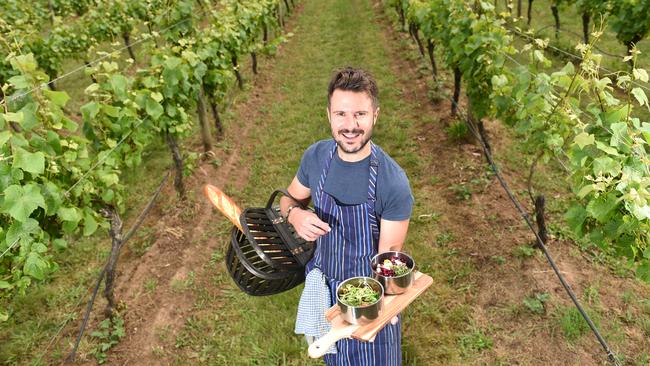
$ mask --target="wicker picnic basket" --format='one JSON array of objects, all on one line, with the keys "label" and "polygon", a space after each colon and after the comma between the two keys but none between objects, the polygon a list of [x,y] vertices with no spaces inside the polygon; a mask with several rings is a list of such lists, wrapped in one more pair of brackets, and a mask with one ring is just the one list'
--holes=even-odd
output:
[{"label": "wicker picnic basket", "polygon": [[304,267],[311,258],[315,248],[315,243],[306,241],[295,234],[293,228],[280,214],[279,207],[273,204],[280,193],[293,199],[285,190],[275,190],[268,201],[266,207],[260,208],[256,207],[244,209],[240,217],[240,221],[243,231],[234,226],[231,235],[231,241],[226,258],[226,265],[231,276],[237,285],[248,294],[257,296],[270,295],[286,291],[298,285],[304,281]]}]

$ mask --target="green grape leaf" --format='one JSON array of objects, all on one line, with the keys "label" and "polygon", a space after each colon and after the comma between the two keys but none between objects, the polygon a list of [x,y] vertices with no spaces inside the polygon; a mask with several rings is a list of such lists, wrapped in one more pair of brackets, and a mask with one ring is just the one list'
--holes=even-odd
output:
[{"label": "green grape leaf", "polygon": [[615,148],[608,146],[605,144],[599,141],[596,141],[596,145],[598,149],[610,155],[616,156],[620,156],[619,152]]},{"label": "green grape leaf", "polygon": [[32,234],[36,234],[40,231],[40,227],[38,221],[31,219],[27,219],[24,223],[19,221],[14,221],[9,228],[6,235],[5,240],[6,245],[9,246],[13,244],[17,240],[21,240],[28,243],[33,241]]},{"label": "green grape leaf", "polygon": [[119,177],[117,174],[113,173],[108,173],[106,174],[100,174],[99,178],[107,187],[113,186],[119,183]]},{"label": "green grape leaf", "polygon": [[6,121],[11,122],[22,123],[23,119],[23,113],[21,112],[13,113],[15,112],[6,112],[3,117]]},{"label": "green grape leaf", "polygon": [[101,196],[103,201],[107,203],[112,203],[115,197],[115,194],[113,190],[112,189],[108,189],[104,191]]},{"label": "green grape leaf", "polygon": [[587,216],[587,211],[581,206],[576,204],[569,209],[565,215],[565,219],[570,227],[576,234],[580,236],[582,235],[583,225],[585,220]]},{"label": "green grape leaf", "polygon": [[84,105],[80,108],[84,121],[89,122],[93,122],[94,119],[98,113],[100,109],[99,103],[95,102],[91,102]]},{"label": "green grape leaf", "polygon": [[56,105],[59,107],[64,107],[69,100],[70,99],[69,95],[65,92],[63,91],[59,91],[43,90],[43,92],[46,96],[51,101]]},{"label": "green grape leaf", "polygon": [[2,209],[18,221],[25,222],[36,208],[39,207],[46,209],[46,204],[38,186],[35,184],[31,183],[22,187],[17,185],[10,185],[4,192],[5,197]]},{"label": "green grape leaf", "polygon": [[11,135],[12,135],[10,131],[5,130],[0,132],[0,146],[4,145],[11,137]]},{"label": "green grape leaf", "polygon": [[636,87],[637,88],[633,88],[631,92],[637,101],[641,106],[646,105],[648,105],[648,98],[642,88]]},{"label": "green grape leaf", "polygon": [[92,235],[97,229],[98,225],[96,221],[90,212],[88,210],[84,213],[83,222],[84,222],[83,235],[86,236]]},{"label": "green grape leaf", "polygon": [[592,134],[590,134],[583,132],[579,134],[574,138],[574,143],[580,147],[582,150],[585,146],[589,145],[594,144],[595,140],[595,136]]},{"label": "green grape leaf", "polygon": [[11,84],[17,89],[27,89],[30,85],[29,81],[28,81],[24,75],[18,75],[10,78],[7,81]]},{"label": "green grape leaf", "polygon": [[151,98],[157,102],[160,103],[163,99],[163,95],[159,92],[152,92],[151,94]]},{"label": "green grape leaf", "polygon": [[11,289],[14,287],[10,283],[6,281],[0,280],[0,289]]},{"label": "green grape leaf", "polygon": [[63,239],[56,239],[52,241],[52,244],[55,250],[60,251],[66,249],[68,246],[67,241]]},{"label": "green grape leaf", "polygon": [[163,114],[164,110],[161,104],[157,102],[153,99],[151,98],[147,98],[145,107],[147,114],[151,116],[153,119],[157,119]]},{"label": "green grape leaf", "polygon": [[47,247],[47,246],[42,243],[38,242],[37,242],[32,245],[31,250],[38,253],[43,254],[41,253],[46,253],[48,248]]},{"label": "green grape leaf", "polygon": [[632,214],[639,220],[644,220],[650,218],[650,205],[633,205]]},{"label": "green grape leaf", "polygon": [[34,103],[29,103],[23,107],[20,111],[22,115],[21,127],[26,130],[30,130],[39,124],[39,120],[37,116],[37,105]]},{"label": "green grape leaf", "polygon": [[643,82],[647,82],[649,81],[649,77],[647,71],[643,69],[635,69],[637,68],[633,69],[633,75],[635,79],[635,80],[639,80]]},{"label": "green grape leaf", "polygon": [[63,196],[59,187],[55,184],[51,182],[46,182],[41,189],[42,194],[45,199],[45,204],[47,207],[44,212],[49,216],[54,215],[57,211],[63,200]]},{"label": "green grape leaf", "polygon": [[46,274],[49,267],[46,261],[42,257],[42,256],[35,252],[30,252],[28,255],[23,268],[24,273],[36,279],[40,280],[44,280]]},{"label": "green grape leaf", "polygon": [[58,211],[57,212],[57,216],[63,221],[78,223],[82,218],[81,214],[77,208],[71,207],[60,207]]},{"label": "green grape leaf", "polygon": [[618,205],[617,199],[613,194],[608,194],[592,200],[588,203],[587,208],[587,213],[601,223],[606,223],[609,218],[613,212],[617,209]]},{"label": "green grape leaf", "polygon": [[621,168],[618,162],[611,158],[607,156],[597,158],[593,160],[593,171],[596,175],[601,174],[607,174],[613,176],[618,176],[621,172]]},{"label": "green grape leaf", "polygon": [[107,115],[115,118],[119,117],[120,113],[120,109],[111,105],[102,105],[102,111]]},{"label": "green grape leaf", "polygon": [[77,131],[77,130],[79,127],[79,125],[74,121],[66,117],[63,117],[62,121],[63,123],[63,127],[67,130],[73,132]]},{"label": "green grape leaf", "polygon": [[610,145],[614,147],[623,148],[625,147],[626,140],[629,140],[627,123],[623,122],[613,123],[610,127],[612,131],[612,136],[610,141]]},{"label": "green grape leaf", "polygon": [[584,198],[586,196],[594,190],[594,186],[593,184],[589,184],[584,186],[583,186],[576,195],[580,198]]},{"label": "green grape leaf", "polygon": [[33,153],[31,153],[21,148],[17,147],[14,150],[14,159],[12,167],[15,168],[19,168],[27,172],[34,174],[41,174],[44,172],[45,164],[45,155],[40,151]]},{"label": "green grape leaf", "polygon": [[4,322],[7,321],[9,317],[8,313],[1,309],[0,310],[0,322]]},{"label": "green grape leaf", "polygon": [[116,74],[117,75],[112,75],[110,79],[110,84],[114,92],[118,97],[122,98],[126,98],[127,96],[127,86],[128,82],[126,78],[122,75]]}]

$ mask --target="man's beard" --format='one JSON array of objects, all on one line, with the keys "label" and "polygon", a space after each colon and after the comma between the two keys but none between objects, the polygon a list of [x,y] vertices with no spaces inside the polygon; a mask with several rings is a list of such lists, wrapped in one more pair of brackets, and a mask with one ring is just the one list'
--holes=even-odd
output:
[{"label": "man's beard", "polygon": [[[365,135],[363,130],[359,129],[354,129],[350,130],[344,129],[346,130],[339,130],[336,135],[333,136],[338,146],[346,153],[351,153],[349,154],[355,153],[363,149],[367,144],[370,140],[372,135],[372,129],[370,129]],[[364,138],[362,139],[361,143],[358,147],[350,146],[341,141],[338,137],[344,133],[359,133],[363,134]]]}]

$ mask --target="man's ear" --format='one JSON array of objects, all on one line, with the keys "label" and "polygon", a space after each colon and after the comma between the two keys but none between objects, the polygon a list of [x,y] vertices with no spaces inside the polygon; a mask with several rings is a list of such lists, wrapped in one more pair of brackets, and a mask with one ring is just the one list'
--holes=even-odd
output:
[{"label": "man's ear", "polygon": [[373,127],[376,123],[379,115],[379,111],[380,109],[381,108],[377,107],[374,114]]},{"label": "man's ear", "polygon": [[326,107],[326,115],[329,123],[331,124],[330,114],[329,111],[329,107]]}]

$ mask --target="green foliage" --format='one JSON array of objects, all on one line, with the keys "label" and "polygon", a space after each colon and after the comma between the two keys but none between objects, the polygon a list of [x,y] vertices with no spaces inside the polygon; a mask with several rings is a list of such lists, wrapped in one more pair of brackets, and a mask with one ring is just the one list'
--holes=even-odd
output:
[{"label": "green foliage", "polygon": [[527,297],[523,300],[523,304],[525,305],[528,310],[534,314],[544,314],[546,310],[544,304],[549,300],[550,296],[548,293],[540,293],[531,297]]},{"label": "green foliage", "polygon": [[99,329],[91,333],[91,337],[95,338],[98,342],[93,352],[93,353],[99,364],[105,363],[107,359],[107,352],[123,338],[125,334],[124,321],[118,316],[104,320],[99,324]]},{"label": "green foliage", "polygon": [[[12,27],[0,21],[0,30],[9,30],[0,34],[0,79],[3,95],[0,125],[0,282],[2,297],[8,297],[17,292],[21,293],[35,280],[46,280],[57,268],[51,257],[51,250],[61,250],[67,247],[66,239],[78,235],[88,236],[109,225],[98,212],[108,206],[125,211],[124,185],[121,179],[123,170],[137,168],[142,162],[144,151],[157,137],[163,139],[169,136],[177,139],[189,136],[193,129],[193,113],[200,90],[205,89],[213,102],[220,101],[229,86],[233,68],[232,59],[254,51],[265,52],[266,45],[258,39],[264,26],[270,31],[278,25],[274,13],[278,0],[228,1],[218,12],[209,10],[206,30],[200,34],[194,0],[160,0],[132,1],[118,0],[86,7],[83,1],[79,3],[79,17],[69,23],[55,20],[50,30],[42,35],[28,27]],[[65,60],[89,58],[100,43],[127,36],[141,22],[145,22],[149,32],[142,35],[143,39],[153,39],[161,35],[168,43],[160,48],[156,42],[141,43],[150,58],[132,74],[119,69],[117,53],[99,53],[103,60],[87,67],[86,73],[95,81],[85,90],[87,101],[80,109],[84,127],[70,118],[64,109],[70,98],[65,92],[44,90],[42,86],[59,73]],[[11,2],[7,6],[32,16],[30,20],[46,20],[49,14]],[[185,175],[195,166],[198,156],[188,152],[185,156]],[[6,310],[0,309],[0,322],[10,316]],[[8,50],[3,46],[12,44],[16,49]],[[20,19],[11,19],[14,25],[20,23]]]},{"label": "green foliage", "polygon": [[521,245],[517,247],[516,247],[514,251],[514,255],[520,258],[528,258],[532,257],[535,253],[535,248],[532,247],[527,245]]},{"label": "green foliage", "polygon": [[[583,62],[577,66],[568,62],[562,69],[547,73],[551,63],[543,53],[549,41],[537,39],[517,51],[501,19],[497,17],[490,2],[466,2],[458,0],[411,0],[400,4],[406,11],[409,21],[414,22],[426,38],[443,48],[447,67],[461,70],[474,118],[492,117],[512,126],[521,137],[524,149],[532,154],[541,154],[543,164],[554,158],[561,161],[570,173],[570,186],[575,194],[574,204],[567,210],[566,218],[578,238],[586,237],[606,252],[627,257],[635,262],[637,276],[650,282],[650,131],[650,123],[636,116],[634,106],[650,108],[646,93],[637,83],[648,83],[648,72],[635,67],[630,73],[620,71],[615,82],[608,77],[600,77],[598,70],[602,56],[594,54],[591,45],[581,45],[577,47]],[[627,18],[635,19],[632,13],[645,15],[648,2],[633,0],[620,0],[594,11],[632,12]],[[512,70],[504,66],[506,56],[517,52],[528,57],[530,64]],[[635,29],[648,22],[646,18],[635,21],[635,26],[621,26],[637,34],[648,32]],[[626,94],[626,99],[616,98],[615,88]]]},{"label": "green foliage", "polygon": [[466,123],[462,121],[453,121],[445,130],[449,138],[453,141],[462,141],[466,140],[469,134],[469,129]]},{"label": "green foliage", "polygon": [[[569,342],[573,343],[591,330],[588,324],[577,309],[576,307],[571,306],[559,310],[556,316],[557,321],[562,332],[565,337]],[[587,311],[587,313],[596,326],[598,326],[599,320],[594,312]]]},{"label": "green foliage", "polygon": [[610,23],[613,29],[617,34],[617,39],[622,43],[626,45],[636,44],[650,34],[650,17],[647,16],[650,14],[650,2],[642,0],[609,0],[611,8]]},{"label": "green foliage", "polygon": [[466,354],[476,353],[487,349],[491,349],[493,345],[493,340],[488,336],[482,333],[480,330],[477,329],[468,334],[462,335],[459,339],[459,345],[463,353]]},{"label": "green foliage", "polygon": [[468,184],[464,183],[458,183],[460,184],[455,184],[448,188],[454,192],[455,196],[458,200],[467,200],[471,199],[472,193],[471,188]]}]

